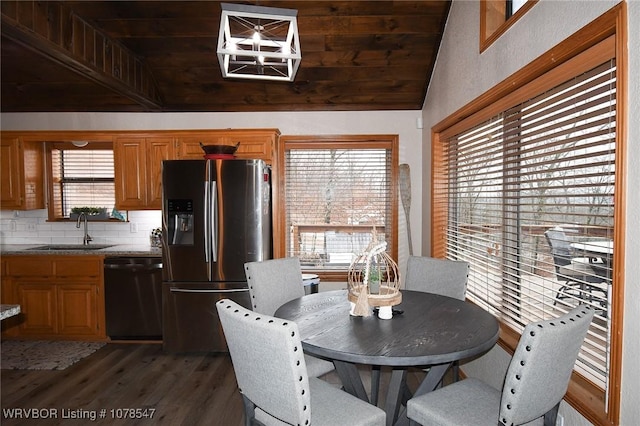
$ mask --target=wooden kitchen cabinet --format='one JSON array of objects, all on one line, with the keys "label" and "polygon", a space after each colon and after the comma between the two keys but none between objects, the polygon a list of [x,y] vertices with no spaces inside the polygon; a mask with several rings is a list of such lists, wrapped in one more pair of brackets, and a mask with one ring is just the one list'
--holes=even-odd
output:
[{"label": "wooden kitchen cabinet", "polygon": [[[6,261],[4,258],[0,260],[1,269],[0,274],[0,303],[5,304],[18,304],[17,296],[15,293],[15,289],[12,278],[6,274]],[[2,320],[1,324],[2,336],[15,336],[18,329],[17,324],[19,324],[19,320],[17,316],[13,316]]]},{"label": "wooden kitchen cabinet", "polygon": [[240,143],[236,158],[256,158],[265,160],[268,164],[272,163],[279,133],[278,129],[235,130],[219,130],[172,132],[163,136],[144,136],[132,135],[115,138],[114,153],[116,208],[123,210],[161,210],[162,206],[162,161],[169,159],[204,159],[204,153],[199,143],[206,145],[222,144],[233,145]]},{"label": "wooden kitchen cabinet", "polygon": [[177,151],[176,159],[184,160],[187,159],[204,159],[204,154],[202,147],[201,149],[200,142],[204,145],[231,145],[231,142],[226,139],[222,134],[214,132],[208,132],[200,134],[191,134],[184,136],[177,137]]},{"label": "wooden kitchen cabinet", "polygon": [[44,209],[43,151],[42,142],[27,142],[18,137],[3,137],[0,141],[0,209],[21,210]]},{"label": "wooden kitchen cabinet", "polygon": [[57,294],[57,332],[61,335],[67,336],[82,335],[92,335],[97,334],[98,326],[97,305],[97,287],[93,284],[80,282],[74,283],[60,284],[56,286]]},{"label": "wooden kitchen cabinet", "polygon": [[163,160],[175,158],[175,143],[173,137],[123,137],[115,139],[114,148],[114,155],[116,208],[123,210],[143,210],[147,209],[158,210],[162,208],[161,202],[162,196],[161,173]]},{"label": "wooden kitchen cabinet", "polygon": [[57,334],[56,311],[56,289],[54,284],[33,281],[28,279],[18,279],[13,281],[16,286],[18,295],[18,302],[25,319],[19,326],[20,336],[51,336]]},{"label": "wooden kitchen cabinet", "polygon": [[9,278],[10,288],[5,289],[9,295],[14,295],[13,302],[21,306],[20,321],[16,322],[14,327],[2,330],[4,336],[55,339],[105,340],[103,261],[102,256],[35,256],[9,256],[5,258],[5,278]]},{"label": "wooden kitchen cabinet", "polygon": [[259,159],[263,159],[268,164],[272,164],[277,141],[280,134],[277,129],[253,129],[246,130],[227,129],[223,130],[213,130],[200,133],[189,132],[189,134],[183,135],[177,137],[177,159],[203,159],[204,153],[199,144],[210,145],[235,145],[240,142],[239,148],[236,152],[236,158]]}]

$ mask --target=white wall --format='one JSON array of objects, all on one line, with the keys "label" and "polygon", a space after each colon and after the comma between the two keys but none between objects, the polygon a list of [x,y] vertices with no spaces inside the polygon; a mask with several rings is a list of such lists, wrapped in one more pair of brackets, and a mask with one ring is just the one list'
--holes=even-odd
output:
[{"label": "white wall", "polygon": [[[412,200],[420,200],[421,188],[421,130],[417,128],[417,120],[420,116],[421,111],[381,111],[377,112],[288,112],[254,113],[5,113],[0,115],[2,130],[149,130],[243,128],[278,128],[282,135],[398,134],[400,143],[400,162],[409,164],[412,177]],[[40,239],[53,237],[51,228],[45,224],[46,215],[44,211],[26,212],[16,219],[12,211],[0,213],[0,234],[3,242],[15,243],[16,238]],[[414,253],[420,254],[421,216],[420,203],[416,202],[411,207],[411,225],[413,236]],[[400,210],[399,254],[401,267],[405,262],[408,251],[404,213]],[[148,232],[133,234],[127,224],[111,224],[116,229],[107,232],[117,232],[125,238],[148,237]],[[77,233],[73,224],[59,224],[54,227],[56,232],[62,232],[66,237]],[[152,220],[139,214],[132,216],[148,229]],[[32,232],[30,224],[37,223],[37,230]],[[11,231],[14,226],[20,231]]]},{"label": "white wall", "polygon": [[[423,137],[423,181],[422,204],[423,218],[422,253],[428,255],[431,234],[429,229],[430,201],[430,128],[449,115],[491,88],[617,4],[619,0],[586,1],[582,0],[564,1],[542,0],[538,3],[487,50],[479,55],[479,1],[454,0],[451,9],[435,70],[423,109],[424,132]],[[624,340],[622,367],[621,425],[637,425],[640,418],[640,290],[637,278],[640,274],[640,263],[636,261],[640,250],[640,229],[635,225],[640,223],[640,193],[637,189],[640,177],[640,111],[640,1],[633,0],[628,3],[629,65],[629,103],[627,153],[627,224],[625,273]],[[502,348],[497,347],[482,358],[463,367],[466,373],[483,379],[500,388],[510,357]],[[590,423],[564,402],[559,409],[567,425],[581,425]]]}]

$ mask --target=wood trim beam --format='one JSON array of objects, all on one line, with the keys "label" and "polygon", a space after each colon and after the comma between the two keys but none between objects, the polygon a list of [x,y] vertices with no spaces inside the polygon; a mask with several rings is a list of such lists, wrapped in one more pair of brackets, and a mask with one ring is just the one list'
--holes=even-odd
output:
[{"label": "wood trim beam", "polygon": [[1,35],[20,44],[74,72],[145,107],[150,111],[162,109],[163,103],[158,87],[144,60],[122,45],[109,37],[76,14],[62,3],[53,2],[32,1],[3,1],[1,15]]}]

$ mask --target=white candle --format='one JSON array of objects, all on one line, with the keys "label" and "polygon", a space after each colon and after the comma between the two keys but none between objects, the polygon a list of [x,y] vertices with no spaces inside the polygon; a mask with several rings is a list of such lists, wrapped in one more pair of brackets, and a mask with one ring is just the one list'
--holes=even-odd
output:
[{"label": "white candle", "polygon": [[381,319],[391,319],[393,316],[392,307],[390,306],[380,306],[378,312],[378,317]]}]

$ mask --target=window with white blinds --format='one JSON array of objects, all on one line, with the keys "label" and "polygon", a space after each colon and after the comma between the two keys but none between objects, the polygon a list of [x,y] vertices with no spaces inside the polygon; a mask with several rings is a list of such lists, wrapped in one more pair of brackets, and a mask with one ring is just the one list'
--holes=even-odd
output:
[{"label": "window with white blinds", "polygon": [[471,265],[467,297],[496,315],[503,323],[520,332],[528,322],[556,317],[580,303],[591,305],[597,312],[576,365],[576,371],[602,389],[608,386],[610,328],[612,287],[614,283],[612,271],[614,224],[614,187],[616,179],[616,60],[611,59],[537,95],[512,106],[447,138],[444,143],[440,169],[446,177],[447,190],[437,193],[434,203],[447,211],[446,226],[446,254],[448,258],[470,261]]},{"label": "window with white blinds", "polygon": [[286,256],[298,256],[305,270],[324,271],[347,271],[354,257],[363,252],[372,240],[387,241],[389,254],[394,252],[397,239],[394,221],[397,205],[395,188],[396,184],[397,166],[394,138],[387,140],[357,140],[351,143],[343,138],[321,143],[312,141],[303,142],[284,139],[284,185],[286,244]]},{"label": "window with white blinds", "polygon": [[50,149],[51,169],[51,195],[54,218],[68,218],[73,207],[88,207],[105,208],[109,213],[115,204],[114,167],[113,151],[110,146],[98,146],[91,144],[84,148],[66,147],[62,144],[54,144]]}]

